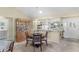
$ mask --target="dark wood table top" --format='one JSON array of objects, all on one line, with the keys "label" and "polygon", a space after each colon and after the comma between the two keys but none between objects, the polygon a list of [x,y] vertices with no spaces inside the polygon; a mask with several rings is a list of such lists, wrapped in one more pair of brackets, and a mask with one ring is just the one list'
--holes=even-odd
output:
[{"label": "dark wood table top", "polygon": [[43,39],[44,37],[45,36],[41,33],[34,33],[28,36],[33,39],[33,35],[41,35]]}]

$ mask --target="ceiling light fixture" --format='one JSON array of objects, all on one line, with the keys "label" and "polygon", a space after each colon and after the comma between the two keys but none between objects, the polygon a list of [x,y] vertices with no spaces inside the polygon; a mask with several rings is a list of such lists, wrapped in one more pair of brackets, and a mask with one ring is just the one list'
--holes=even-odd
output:
[{"label": "ceiling light fixture", "polygon": [[39,13],[42,14],[44,12],[40,10]]}]

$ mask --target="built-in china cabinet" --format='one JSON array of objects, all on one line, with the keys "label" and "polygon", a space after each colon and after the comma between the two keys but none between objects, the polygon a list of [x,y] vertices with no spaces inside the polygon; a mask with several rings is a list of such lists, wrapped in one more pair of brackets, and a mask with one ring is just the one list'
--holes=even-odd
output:
[{"label": "built-in china cabinet", "polygon": [[31,31],[31,28],[30,30],[32,22],[30,20],[23,18],[19,18],[17,19],[16,20],[16,42],[20,42],[25,40],[26,38],[25,32],[27,32],[27,33]]}]

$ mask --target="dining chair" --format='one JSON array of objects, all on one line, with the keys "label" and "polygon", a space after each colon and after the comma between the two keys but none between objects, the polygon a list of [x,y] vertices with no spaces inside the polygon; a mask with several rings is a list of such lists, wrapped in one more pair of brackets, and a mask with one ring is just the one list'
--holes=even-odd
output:
[{"label": "dining chair", "polygon": [[9,40],[0,40],[0,52],[13,52],[14,42],[15,41]]},{"label": "dining chair", "polygon": [[9,45],[9,50],[7,50],[13,52],[14,42],[15,41],[11,42],[10,47]]},{"label": "dining chair", "polygon": [[36,47],[38,47],[36,48],[40,47],[40,51],[42,51],[42,39],[41,41],[42,35],[40,34],[33,34],[33,42],[34,52]]},{"label": "dining chair", "polygon": [[42,37],[42,41],[45,41],[47,46],[48,44],[47,40],[48,36],[48,32],[46,32],[45,36]]},{"label": "dining chair", "polygon": [[63,39],[64,37],[64,31],[60,31],[60,39]]},{"label": "dining chair", "polygon": [[26,47],[29,41],[31,41],[32,43],[33,39],[31,35],[30,37],[27,32],[25,32],[26,40]]}]

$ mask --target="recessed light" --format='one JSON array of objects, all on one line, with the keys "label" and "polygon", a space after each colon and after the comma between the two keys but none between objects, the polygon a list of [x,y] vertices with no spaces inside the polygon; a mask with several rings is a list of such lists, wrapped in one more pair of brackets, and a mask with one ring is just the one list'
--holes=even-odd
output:
[{"label": "recessed light", "polygon": [[39,13],[42,14],[44,12],[40,10]]}]

